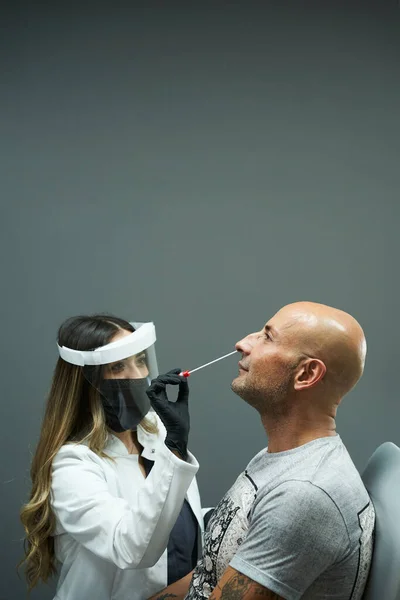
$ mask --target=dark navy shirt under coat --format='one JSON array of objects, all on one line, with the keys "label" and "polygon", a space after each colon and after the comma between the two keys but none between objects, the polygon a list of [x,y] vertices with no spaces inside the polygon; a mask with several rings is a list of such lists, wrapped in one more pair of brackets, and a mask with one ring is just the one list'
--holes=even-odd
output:
[{"label": "dark navy shirt under coat", "polygon": [[[186,575],[196,566],[197,560],[197,545],[198,525],[197,520],[186,498],[170,535],[167,548],[168,556],[168,586]],[[153,461],[142,457],[147,475],[149,474],[154,463]]]}]

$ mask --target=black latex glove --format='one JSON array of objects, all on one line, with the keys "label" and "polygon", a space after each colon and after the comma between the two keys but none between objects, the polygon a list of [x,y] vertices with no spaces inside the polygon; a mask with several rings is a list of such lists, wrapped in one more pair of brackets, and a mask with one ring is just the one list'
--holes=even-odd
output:
[{"label": "black latex glove", "polygon": [[[190,420],[188,408],[189,388],[186,377],[179,376],[181,369],[173,369],[167,373],[159,376],[151,381],[151,385],[146,391],[152,406],[159,416],[163,423],[167,431],[165,443],[169,449],[178,451],[181,457],[186,461],[187,455],[187,448],[190,425]],[[166,390],[166,384],[175,385],[179,385],[179,390],[178,397],[176,402],[169,402]]]}]

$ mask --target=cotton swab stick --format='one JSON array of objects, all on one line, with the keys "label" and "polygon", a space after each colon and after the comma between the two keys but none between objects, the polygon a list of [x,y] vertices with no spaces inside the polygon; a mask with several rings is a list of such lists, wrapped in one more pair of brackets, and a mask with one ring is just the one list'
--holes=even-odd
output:
[{"label": "cotton swab stick", "polygon": [[206,367],[230,356],[237,353],[236,349],[235,351],[229,353],[216,359],[196,368],[189,371],[184,371],[180,373],[181,376],[188,377],[193,373]]}]

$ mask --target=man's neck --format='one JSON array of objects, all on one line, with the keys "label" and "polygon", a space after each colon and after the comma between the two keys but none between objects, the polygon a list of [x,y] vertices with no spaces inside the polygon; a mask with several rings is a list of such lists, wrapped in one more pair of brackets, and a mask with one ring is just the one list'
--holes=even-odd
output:
[{"label": "man's neck", "polygon": [[280,452],[293,449],[320,438],[336,436],[336,428],[335,419],[327,415],[325,418],[319,418],[317,422],[299,422],[295,419],[288,417],[282,419],[272,418],[268,415],[263,414],[261,419],[268,438],[268,452],[273,453]]}]

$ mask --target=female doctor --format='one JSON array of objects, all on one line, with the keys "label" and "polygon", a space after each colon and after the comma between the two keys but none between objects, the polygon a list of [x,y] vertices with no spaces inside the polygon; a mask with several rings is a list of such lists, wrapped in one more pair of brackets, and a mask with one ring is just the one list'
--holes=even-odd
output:
[{"label": "female doctor", "polygon": [[[60,328],[58,336],[59,359],[56,366],[38,444],[31,467],[32,489],[29,502],[22,508],[21,517],[26,533],[25,557],[27,581],[31,590],[40,580],[46,581],[60,569],[55,600],[144,600],[194,569],[202,539],[203,518],[195,476],[199,465],[187,448],[189,428],[188,397],[189,393],[186,379],[178,375],[178,369],[158,377],[154,346],[155,332],[153,323],[133,324],[112,316],[96,315],[68,319]],[[166,391],[166,384],[179,385],[178,401],[169,402]]]}]

